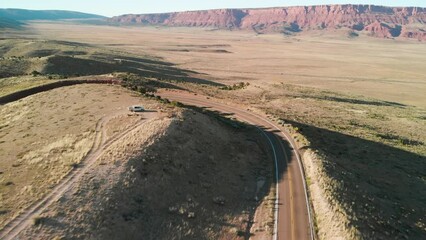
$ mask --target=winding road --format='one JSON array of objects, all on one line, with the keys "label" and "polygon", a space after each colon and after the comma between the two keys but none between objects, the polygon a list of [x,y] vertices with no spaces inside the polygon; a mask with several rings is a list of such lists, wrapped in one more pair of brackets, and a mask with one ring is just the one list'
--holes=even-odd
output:
[{"label": "winding road", "polygon": [[[312,215],[308,199],[307,190],[302,164],[295,143],[289,134],[262,115],[253,112],[234,105],[226,104],[203,96],[175,90],[162,90],[157,93],[161,97],[191,105],[207,108],[227,114],[231,114],[239,120],[250,124],[258,128],[271,147],[271,151],[275,162],[276,180],[275,221],[273,239],[310,240],[315,238],[313,227]],[[42,199],[21,212],[18,216],[10,221],[0,232],[0,239],[5,240],[14,239],[23,230],[32,223],[32,219],[40,214],[51,204],[59,199],[95,162],[105,149],[145,122],[147,118],[152,118],[157,113],[144,113],[145,119],[141,120],[131,127],[107,140],[104,126],[108,120],[125,112],[119,112],[114,115],[101,118],[96,125],[96,134],[94,144],[89,152],[78,167],[74,169]],[[55,85],[48,89],[42,87],[26,90],[28,93],[11,94],[11,98],[6,96],[3,104],[43,91],[63,86]],[[73,81],[72,85],[81,83]],[[96,83],[103,83],[98,79]],[[93,82],[80,82],[84,84]]]},{"label": "winding road", "polygon": [[270,144],[275,163],[276,189],[275,216],[275,222],[273,239],[297,240],[314,239],[314,234],[312,216],[308,199],[307,190],[301,160],[295,144],[291,136],[265,117],[242,108],[218,102],[205,96],[193,94],[187,92],[171,90],[160,91],[156,94],[164,98],[180,102],[184,104],[207,108],[226,114],[231,114],[237,119],[255,126],[260,130]]}]

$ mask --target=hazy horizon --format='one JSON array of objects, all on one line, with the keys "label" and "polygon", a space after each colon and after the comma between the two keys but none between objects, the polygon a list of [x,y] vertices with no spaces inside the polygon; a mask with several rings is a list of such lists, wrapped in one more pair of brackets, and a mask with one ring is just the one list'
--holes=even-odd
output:
[{"label": "hazy horizon", "polygon": [[159,13],[202,10],[232,8],[259,8],[280,7],[303,6],[338,4],[352,4],[356,5],[360,4],[385,6],[394,7],[426,7],[426,2],[418,0],[406,1],[399,0],[391,2],[376,0],[367,2],[363,1],[325,1],[321,0],[311,1],[293,1],[295,0],[285,1],[269,0],[261,2],[247,1],[238,0],[231,2],[222,0],[208,3],[199,2],[194,0],[187,1],[187,4],[166,0],[159,0],[154,3],[145,1],[125,0],[119,2],[106,2],[97,0],[86,2],[82,0],[70,1],[59,0],[54,2],[46,1],[38,1],[36,2],[28,0],[17,1],[13,0],[3,0],[3,4],[0,4],[0,8],[9,8],[35,10],[58,10],[75,11],[101,15],[109,17],[125,14],[138,14]]}]

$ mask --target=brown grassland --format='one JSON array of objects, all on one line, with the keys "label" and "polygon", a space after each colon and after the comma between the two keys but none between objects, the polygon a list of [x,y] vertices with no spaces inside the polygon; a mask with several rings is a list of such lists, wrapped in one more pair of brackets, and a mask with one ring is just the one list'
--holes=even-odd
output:
[{"label": "brown grassland", "polygon": [[210,31],[205,29],[189,28],[122,27],[51,24],[45,23],[34,23],[34,37],[46,39],[63,40],[94,44],[141,55],[149,54],[155,56],[162,57],[169,62],[177,64],[182,68],[192,70],[203,74],[203,78],[225,83],[244,82],[257,82],[262,85],[282,82],[359,95],[416,106],[426,107],[425,91],[426,68],[424,68],[426,45],[415,41],[386,40],[363,36],[353,39],[339,33],[314,33],[307,35],[287,37],[278,34],[264,35],[256,35],[250,32],[218,31]]},{"label": "brown grassland", "polygon": [[[19,58],[21,53],[16,56],[3,56],[4,66],[16,66],[10,61],[18,61],[27,71],[20,74],[29,74],[35,69],[44,73],[42,77],[21,77],[36,84],[51,75],[52,80],[66,76],[77,76],[69,69],[51,68],[71,61],[81,72],[77,75],[102,74],[113,72],[131,72],[139,75],[160,78],[162,83],[238,104],[242,106],[267,113],[270,118],[290,131],[296,140],[304,158],[308,184],[316,214],[315,220],[318,236],[322,239],[329,239],[331,230],[340,230],[346,234],[342,238],[355,239],[421,239],[426,233],[426,184],[426,67],[426,44],[417,42],[387,39],[377,39],[365,36],[350,38],[341,32],[320,32],[291,36],[283,36],[278,34],[262,35],[240,31],[218,31],[213,29],[115,26],[101,26],[66,23],[35,22],[24,32],[5,33],[3,37],[29,38],[33,41],[68,41],[75,44],[60,51],[74,51],[77,58],[85,60],[74,61],[73,57],[54,57],[54,61],[47,59]],[[6,92],[12,92],[17,81],[25,88],[27,84],[11,77],[5,80]],[[147,56],[158,65],[141,64],[141,59]],[[49,56],[53,55],[52,46],[46,46],[46,51]],[[103,71],[93,71],[89,64],[94,64]],[[91,208],[83,200],[84,212]],[[119,63],[107,54],[120,58]],[[185,115],[178,115],[178,119],[185,119]],[[110,98],[114,98],[116,94],[111,92]],[[55,101],[45,104],[59,104]],[[110,234],[106,229],[102,234]],[[102,61],[96,61],[102,55]],[[143,181],[136,177],[134,181]],[[10,188],[13,184],[1,188]],[[23,129],[20,134],[27,134]]]},{"label": "brown grassland", "polygon": [[[92,146],[96,123],[106,115],[116,114],[123,111],[127,105],[141,102],[139,98],[131,96],[129,92],[119,87],[89,85],[68,87],[66,91],[58,89],[35,95],[1,107],[0,112],[1,133],[0,138],[0,149],[1,157],[0,166],[1,172],[0,179],[1,203],[0,226],[4,226],[8,219],[17,214],[23,209],[41,197],[73,168],[77,166]],[[129,117],[121,121],[121,125],[132,124],[134,118]]]}]

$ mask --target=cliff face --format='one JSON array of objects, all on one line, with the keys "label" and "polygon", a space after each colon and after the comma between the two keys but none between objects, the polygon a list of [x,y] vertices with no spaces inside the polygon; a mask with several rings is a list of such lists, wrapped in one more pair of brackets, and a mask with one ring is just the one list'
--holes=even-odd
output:
[{"label": "cliff face", "polygon": [[[212,27],[230,29],[254,30],[260,32],[296,32],[300,31],[336,29],[344,27],[357,31],[366,31],[374,36],[386,38],[395,37],[399,37],[414,38],[426,41],[426,8],[410,7],[388,7],[368,5],[323,5],[321,6],[297,7],[271,8],[263,9],[226,9],[199,11],[180,12],[157,14],[144,14],[138,15],[132,14],[113,17],[109,21],[124,23],[136,23],[171,26],[204,27]],[[410,30],[407,30],[405,26],[410,26]],[[414,30],[411,26],[415,26]]]}]

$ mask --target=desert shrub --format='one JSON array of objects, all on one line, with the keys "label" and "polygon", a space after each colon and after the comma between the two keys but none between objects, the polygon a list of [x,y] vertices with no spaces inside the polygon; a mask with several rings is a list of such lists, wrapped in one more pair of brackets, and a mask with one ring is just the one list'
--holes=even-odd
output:
[{"label": "desert shrub", "polygon": [[122,82],[121,81],[121,86],[131,90],[136,91],[146,96],[146,93],[151,92],[156,92],[156,82],[145,77],[140,76],[135,74],[127,73],[119,73],[121,74],[117,74],[117,77],[121,78]]},{"label": "desert shrub", "polygon": [[79,164],[77,163],[72,163],[71,162],[70,167],[74,168],[78,168]]},{"label": "desert shrub", "polygon": [[33,77],[41,75],[41,73],[35,70],[31,72],[32,76],[35,76]]},{"label": "desert shrub", "polygon": [[221,90],[236,90],[243,89],[250,85],[248,82],[244,83],[245,82],[240,82],[232,85],[220,87]]},{"label": "desert shrub", "polygon": [[183,107],[183,104],[177,101],[171,101],[170,104],[171,106],[178,107]]},{"label": "desert shrub", "polygon": [[166,104],[171,104],[170,100],[166,98],[164,98],[163,97],[162,102]]},{"label": "desert shrub", "polygon": [[33,221],[33,225],[37,226],[38,225],[42,224],[45,220],[45,218],[43,217],[41,217],[37,216],[39,217],[35,217],[31,220]]},{"label": "desert shrub", "polygon": [[14,183],[10,181],[7,182],[3,185],[7,186],[14,185]]},{"label": "desert shrub", "polygon": [[153,98],[156,96],[154,94],[146,93],[144,96],[148,98]]},{"label": "desert shrub", "polygon": [[146,87],[142,86],[137,86],[137,91],[142,94],[145,94],[147,91]]}]

